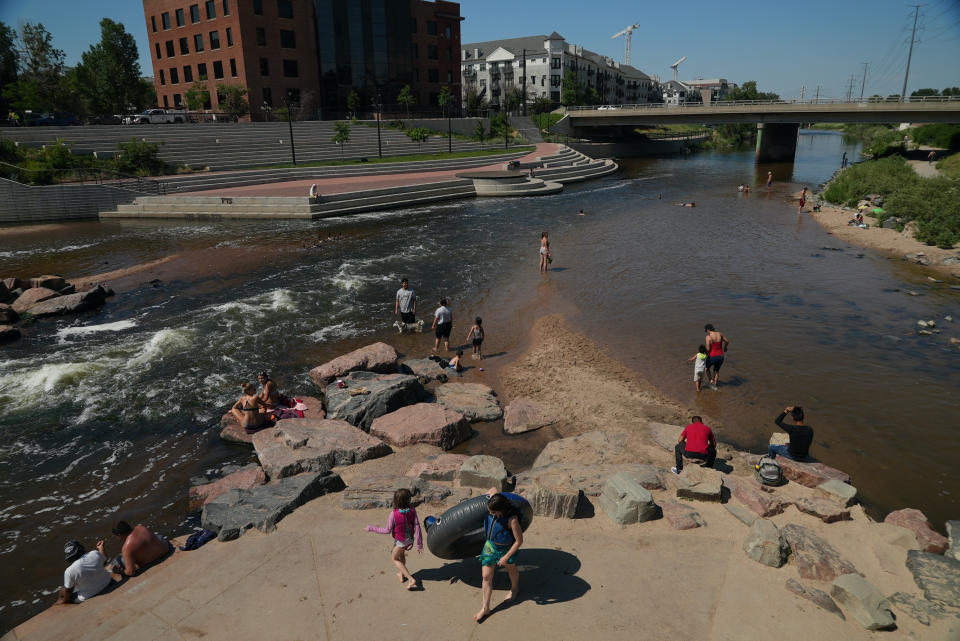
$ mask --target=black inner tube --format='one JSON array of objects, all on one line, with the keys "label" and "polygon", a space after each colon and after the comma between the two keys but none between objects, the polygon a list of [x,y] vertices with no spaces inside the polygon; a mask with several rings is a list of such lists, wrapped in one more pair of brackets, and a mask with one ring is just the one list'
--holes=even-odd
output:
[{"label": "black inner tube", "polygon": [[[480,555],[485,539],[485,534],[483,526],[485,518],[488,514],[487,505],[489,499],[485,494],[464,501],[446,511],[433,522],[426,524],[428,550],[436,556],[443,559],[463,559]],[[519,512],[521,529],[525,532],[533,520],[532,506],[522,496],[511,493],[503,493]],[[433,517],[427,517],[426,522]]]}]

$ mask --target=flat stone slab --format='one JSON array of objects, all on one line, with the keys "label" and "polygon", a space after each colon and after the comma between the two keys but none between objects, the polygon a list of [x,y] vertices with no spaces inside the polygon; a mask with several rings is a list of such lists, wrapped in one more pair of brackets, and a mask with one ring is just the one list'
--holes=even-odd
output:
[{"label": "flat stone slab", "polygon": [[705,526],[706,522],[698,512],[688,505],[671,499],[666,499],[659,503],[663,516],[674,529],[679,530],[686,530],[695,528]]},{"label": "flat stone slab", "polygon": [[329,470],[335,466],[350,465],[389,454],[393,451],[387,444],[344,421],[327,419],[287,419],[279,421],[275,427],[253,434],[253,444],[265,472],[270,479],[274,480],[307,472],[319,472]]},{"label": "flat stone slab", "polygon": [[434,403],[420,403],[404,407],[374,419],[370,428],[371,435],[382,439],[393,446],[404,447],[419,443],[425,443],[448,450],[472,436],[472,429],[468,420],[461,414],[445,406]]},{"label": "flat stone slab", "polygon": [[851,485],[835,479],[831,479],[817,486],[815,496],[831,500],[845,507],[853,505],[856,501],[857,489]]},{"label": "flat stone slab", "polygon": [[344,490],[341,501],[341,506],[345,509],[358,510],[380,508],[392,508],[394,492],[399,489],[404,488],[411,491],[411,504],[415,507],[425,503],[439,504],[456,492],[468,498],[470,494],[470,490],[464,490],[437,485],[424,480],[410,477],[392,478],[379,478],[375,477],[366,479],[348,487]]},{"label": "flat stone slab", "polygon": [[783,457],[777,457],[776,462],[781,466],[785,478],[804,486],[814,488],[829,480],[837,480],[848,484],[850,480],[849,475],[842,471],[818,462],[799,462]]},{"label": "flat stone slab", "polygon": [[425,460],[412,466],[407,472],[406,476],[419,478],[430,481],[455,481],[459,479],[460,469],[469,456],[460,454],[445,453],[429,457]]},{"label": "flat stone slab", "polygon": [[577,436],[561,439],[548,443],[534,461],[533,467],[541,467],[552,464],[561,463],[569,463],[579,465],[594,464],[630,463],[633,455],[626,451],[626,434],[596,430],[584,433]]},{"label": "flat stone slab", "polygon": [[788,579],[786,583],[787,590],[801,597],[810,601],[819,607],[845,620],[845,616],[836,603],[826,592],[812,587],[804,586],[794,579]]},{"label": "flat stone slab", "polygon": [[499,401],[493,389],[485,385],[473,383],[447,383],[437,387],[435,391],[437,403],[444,405],[463,415],[470,421],[494,421],[503,418],[503,411]]},{"label": "flat stone slab", "polygon": [[750,511],[739,505],[732,503],[725,503],[724,505],[725,509],[746,526],[751,526],[758,517]]},{"label": "flat stone slab", "polygon": [[618,473],[608,479],[598,500],[600,506],[613,522],[619,524],[630,524],[648,521],[660,517],[660,511],[649,491],[644,488],[627,474]]},{"label": "flat stone slab", "polygon": [[425,385],[434,382],[446,383],[448,379],[448,374],[451,370],[444,368],[436,361],[426,358],[421,359],[409,359],[400,364],[399,369],[400,373],[402,373],[416,376]]},{"label": "flat stone slab", "polygon": [[105,303],[105,295],[101,289],[97,288],[89,291],[48,298],[32,305],[24,312],[36,318],[63,315],[70,313],[77,313],[98,307]]},{"label": "flat stone slab", "polygon": [[28,289],[21,294],[11,305],[12,309],[21,315],[34,305],[38,303],[58,296],[58,292],[42,287]]},{"label": "flat stone slab", "polygon": [[663,449],[672,453],[684,428],[681,426],[655,422],[648,422],[648,430],[654,442]]},{"label": "flat stone slab", "polygon": [[838,577],[845,574],[857,573],[856,569],[852,563],[842,557],[836,549],[809,529],[795,524],[788,524],[781,529],[781,534],[797,563],[799,575],[803,578],[826,582],[831,582]]},{"label": "flat stone slab", "polygon": [[468,458],[462,465],[459,472],[460,486],[465,487],[475,487],[484,490],[494,487],[499,491],[504,491],[508,474],[502,459],[487,455],[476,455]]},{"label": "flat stone slab", "polygon": [[[239,423],[232,413],[228,411],[221,417],[221,427],[220,438],[227,442],[250,445],[252,446],[252,434],[248,434]],[[304,418],[322,419],[326,417],[321,400],[315,397],[305,396],[299,396],[298,399],[304,403],[308,408],[304,411]]]},{"label": "flat stone slab", "polygon": [[316,385],[323,389],[336,380],[351,372],[362,370],[383,373],[394,373],[398,371],[398,354],[392,346],[382,342],[378,342],[358,349],[316,367],[310,370],[310,376]]},{"label": "flat stone slab", "polygon": [[949,542],[947,538],[934,531],[927,517],[919,510],[908,508],[889,513],[883,522],[899,526],[907,529],[914,533],[918,543],[924,551],[936,554],[943,554],[948,550]]},{"label": "flat stone slab", "polygon": [[556,418],[549,414],[543,406],[529,398],[514,398],[504,411],[504,432],[508,434],[518,434],[536,430],[556,422]]},{"label": "flat stone slab", "polygon": [[836,578],[832,584],[830,594],[840,605],[844,607],[848,614],[868,630],[889,630],[896,627],[895,620],[890,609],[890,604],[880,591],[859,574],[846,574]]},{"label": "flat stone slab", "polygon": [[850,520],[850,511],[845,507],[831,500],[817,497],[802,497],[793,502],[799,511],[812,515],[826,523],[831,523],[844,520]]},{"label": "flat stone slab", "polygon": [[757,562],[770,567],[779,568],[786,562],[787,548],[775,524],[767,519],[756,519],[752,524],[742,547],[747,556]]},{"label": "flat stone slab", "polygon": [[210,483],[191,487],[189,491],[189,508],[191,512],[200,510],[208,503],[223,494],[234,489],[240,489],[249,490],[265,484],[267,479],[263,470],[258,464],[250,464],[222,478]]},{"label": "flat stone slab", "polygon": [[301,505],[324,494],[342,490],[345,486],[339,475],[328,472],[304,474],[287,478],[252,489],[233,489],[214,499],[204,506],[201,519],[202,527],[218,532],[218,539],[223,542],[235,539],[253,527],[265,533],[272,532],[280,520]]},{"label": "flat stone slab", "polygon": [[898,610],[917,620],[924,625],[930,625],[934,619],[941,619],[951,615],[956,616],[957,610],[952,609],[949,613],[947,609],[941,605],[915,596],[904,592],[898,592],[888,596],[888,601]]},{"label": "flat stone slab", "polygon": [[[557,464],[534,469],[517,476],[517,491],[522,492],[532,506],[535,515],[553,518],[575,518],[583,492],[579,481],[584,478],[583,474],[578,474],[573,467]],[[601,473],[597,473],[595,478],[590,479],[590,483],[604,483],[606,477],[600,480]]]},{"label": "flat stone slab", "polygon": [[336,383],[327,385],[325,397],[328,418],[342,419],[368,432],[375,419],[406,406],[426,400],[426,394],[422,385],[415,376],[400,374],[381,374],[365,371],[356,371],[340,378],[347,387],[339,388]]},{"label": "flat stone slab", "polygon": [[782,501],[774,495],[761,489],[749,479],[738,477],[727,476],[723,480],[724,485],[730,489],[731,495],[753,513],[761,517],[767,517],[782,513],[785,507]]},{"label": "flat stone slab", "polygon": [[712,502],[720,502],[722,494],[722,482],[718,479],[714,480],[706,479],[699,481],[692,482],[688,481],[682,476],[678,478],[678,484],[676,492],[677,497],[692,500]]},{"label": "flat stone slab", "polygon": [[918,550],[909,550],[907,554],[906,566],[913,576],[914,580],[928,600],[952,607],[960,607],[960,561],[944,556]]}]

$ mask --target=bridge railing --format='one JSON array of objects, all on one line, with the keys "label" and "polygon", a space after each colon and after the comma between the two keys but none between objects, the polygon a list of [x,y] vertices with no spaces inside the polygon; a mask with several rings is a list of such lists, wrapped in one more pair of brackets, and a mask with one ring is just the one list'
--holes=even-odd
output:
[{"label": "bridge railing", "polygon": [[643,110],[654,109],[672,109],[696,107],[725,107],[783,105],[850,105],[854,104],[887,105],[911,103],[960,103],[960,96],[918,96],[908,98],[901,103],[900,99],[862,100],[830,99],[812,99],[808,100],[788,99],[766,100],[713,101],[708,104],[700,102],[689,102],[676,104],[658,103],[636,104],[616,104],[581,106],[564,106],[565,112],[588,111]]}]

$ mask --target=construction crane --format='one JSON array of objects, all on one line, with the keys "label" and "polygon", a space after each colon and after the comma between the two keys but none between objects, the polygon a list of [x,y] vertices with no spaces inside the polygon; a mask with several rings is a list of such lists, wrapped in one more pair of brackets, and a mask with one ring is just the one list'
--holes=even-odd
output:
[{"label": "construction crane", "polygon": [[678,60],[669,67],[673,70],[673,80],[678,82],[678,68],[680,64],[684,62],[687,58],[685,55]]},{"label": "construction crane", "polygon": [[623,35],[626,35],[625,58],[625,64],[630,64],[631,44],[631,39],[633,30],[637,29],[641,26],[638,24],[633,24],[624,29],[611,37],[612,40]]}]

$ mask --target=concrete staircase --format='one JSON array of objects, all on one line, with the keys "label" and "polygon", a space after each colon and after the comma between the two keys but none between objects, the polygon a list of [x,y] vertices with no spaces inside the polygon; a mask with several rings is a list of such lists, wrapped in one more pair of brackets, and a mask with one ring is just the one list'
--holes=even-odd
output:
[{"label": "concrete staircase", "polygon": [[611,159],[593,159],[568,147],[564,146],[559,152],[549,156],[542,156],[538,158],[542,168],[535,169],[535,177],[563,184],[574,183],[615,173],[620,167]]}]

